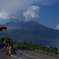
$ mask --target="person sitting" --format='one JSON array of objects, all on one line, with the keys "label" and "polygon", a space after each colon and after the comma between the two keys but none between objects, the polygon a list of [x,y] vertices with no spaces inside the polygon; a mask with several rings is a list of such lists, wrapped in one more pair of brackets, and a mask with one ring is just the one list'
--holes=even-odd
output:
[{"label": "person sitting", "polygon": [[13,44],[9,41],[7,45],[7,54],[10,55],[12,54],[13,50]]}]

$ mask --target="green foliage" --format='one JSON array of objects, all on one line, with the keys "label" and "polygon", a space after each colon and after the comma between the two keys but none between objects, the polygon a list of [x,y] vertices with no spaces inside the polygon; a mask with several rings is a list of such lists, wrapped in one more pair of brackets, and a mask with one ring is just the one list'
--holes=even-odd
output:
[{"label": "green foliage", "polygon": [[57,54],[58,53],[58,49],[54,47],[51,47],[50,45],[49,50],[51,54],[54,53],[52,54]]},{"label": "green foliage", "polygon": [[10,37],[6,37],[5,40],[6,41],[12,41]]},{"label": "green foliage", "polygon": [[12,41],[10,37],[6,37],[6,38],[3,37],[1,38],[0,39],[1,42],[6,41],[11,41],[15,46],[19,46],[29,48],[27,49],[37,50],[48,53],[53,54],[58,54],[58,49],[54,47],[50,46],[42,46],[44,45],[35,44],[24,42],[20,42]]},{"label": "green foliage", "polygon": [[15,42],[13,43],[17,46],[26,46],[28,49],[37,50],[48,53],[53,54],[57,54],[58,53],[58,49],[54,47],[49,46],[49,47],[41,45],[35,44],[24,42]]},{"label": "green foliage", "polygon": [[6,39],[2,37],[1,39],[0,37],[0,42],[6,41],[4,40]]},{"label": "green foliage", "polygon": [[12,43],[12,41],[10,37],[6,37],[6,38],[3,37],[1,38],[0,39],[1,42],[7,41],[11,41]]}]

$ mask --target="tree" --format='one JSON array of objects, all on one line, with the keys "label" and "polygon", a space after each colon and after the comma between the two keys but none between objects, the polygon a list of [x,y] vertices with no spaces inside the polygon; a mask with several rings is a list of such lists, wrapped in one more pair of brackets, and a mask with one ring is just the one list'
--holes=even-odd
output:
[{"label": "tree", "polygon": [[6,41],[4,40],[6,39],[2,37],[1,39],[0,37],[0,42]]},{"label": "tree", "polygon": [[12,43],[12,41],[10,37],[6,37],[5,40],[6,41],[11,41]]}]

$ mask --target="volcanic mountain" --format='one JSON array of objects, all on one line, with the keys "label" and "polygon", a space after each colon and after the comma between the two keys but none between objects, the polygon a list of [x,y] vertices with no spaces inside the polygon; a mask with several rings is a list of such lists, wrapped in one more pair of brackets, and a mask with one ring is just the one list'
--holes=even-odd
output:
[{"label": "volcanic mountain", "polygon": [[[54,29],[49,28],[35,21],[27,21],[29,22],[23,21],[16,21],[18,22],[14,21],[9,21],[9,22],[4,24],[5,27],[6,25],[7,29],[7,30],[2,32],[4,33],[3,35],[1,31],[0,37],[1,36],[6,36],[4,37],[8,36],[12,38],[13,40],[22,41],[30,42],[35,43],[44,44],[44,43],[48,45],[48,43],[51,43],[52,45],[53,41],[56,42],[56,39],[59,38],[59,31]],[[55,43],[54,42],[54,44],[55,44]]]}]

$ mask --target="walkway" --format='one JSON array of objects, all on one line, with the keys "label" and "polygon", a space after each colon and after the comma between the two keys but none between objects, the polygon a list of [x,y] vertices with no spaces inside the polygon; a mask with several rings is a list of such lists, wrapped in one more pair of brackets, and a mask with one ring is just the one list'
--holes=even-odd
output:
[{"label": "walkway", "polygon": [[0,59],[16,59],[12,57],[5,54],[7,53],[4,52],[0,52]]}]

